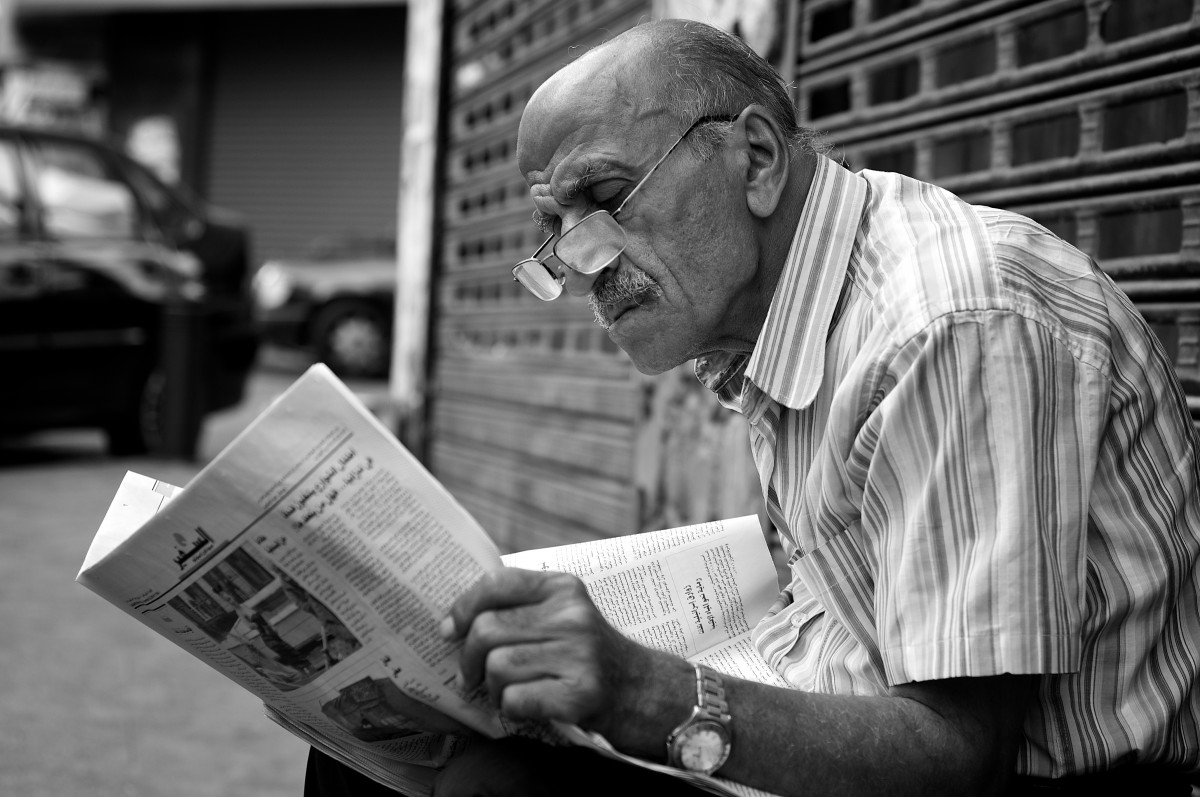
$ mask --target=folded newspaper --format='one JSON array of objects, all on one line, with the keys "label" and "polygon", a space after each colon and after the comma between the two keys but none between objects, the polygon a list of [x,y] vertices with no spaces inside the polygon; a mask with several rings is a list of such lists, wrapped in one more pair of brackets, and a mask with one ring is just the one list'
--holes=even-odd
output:
[{"label": "folded newspaper", "polygon": [[125,476],[87,554],[76,580],[259,697],[269,718],[324,752],[401,793],[427,797],[439,767],[476,738],[521,733],[555,744],[575,744],[679,777],[716,794],[755,795],[763,793],[723,779],[694,775],[618,753],[600,736],[566,724],[513,724],[492,708],[483,689],[464,691],[454,684],[461,642],[446,642],[436,631],[452,602],[489,569],[505,566],[573,572],[583,580],[599,609],[618,630],[646,645],[702,662],[730,675],[784,685],[752,648],[748,632],[777,596],[776,572],[755,516],[501,556],[484,530],[346,387],[322,364],[304,374],[182,489],[132,472]]}]

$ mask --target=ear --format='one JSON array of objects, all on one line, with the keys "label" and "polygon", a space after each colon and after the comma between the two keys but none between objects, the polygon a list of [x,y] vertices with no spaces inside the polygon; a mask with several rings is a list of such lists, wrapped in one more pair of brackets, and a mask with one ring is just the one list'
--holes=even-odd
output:
[{"label": "ear", "polygon": [[766,218],[772,215],[780,202],[789,176],[791,152],[786,139],[775,121],[762,105],[752,104],[745,109],[734,124],[734,134],[748,159],[745,175],[745,185],[748,209],[755,217]]}]

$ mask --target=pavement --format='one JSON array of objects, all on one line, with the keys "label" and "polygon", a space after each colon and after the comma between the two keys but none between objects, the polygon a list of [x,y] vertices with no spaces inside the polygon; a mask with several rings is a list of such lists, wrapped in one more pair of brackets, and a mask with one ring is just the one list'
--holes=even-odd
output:
[{"label": "pavement", "polygon": [[0,670],[5,680],[0,692],[0,797],[300,797],[307,746],[263,717],[258,700],[74,581],[91,539],[126,469],[183,485],[295,377],[295,373],[255,373],[246,402],[234,410],[209,418],[196,462],[106,458],[100,434],[86,431],[45,433],[17,441],[0,441],[0,616]]}]

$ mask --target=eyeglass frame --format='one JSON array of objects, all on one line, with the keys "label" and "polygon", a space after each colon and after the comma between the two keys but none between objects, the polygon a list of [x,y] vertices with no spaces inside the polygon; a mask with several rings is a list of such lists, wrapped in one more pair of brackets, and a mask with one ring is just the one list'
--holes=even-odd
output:
[{"label": "eyeglass frame", "polygon": [[[537,298],[542,298],[517,277],[517,272],[530,263],[538,263],[560,286],[557,294],[542,301],[553,301],[561,296],[565,273],[561,270],[556,271],[546,264],[548,257],[544,258],[539,256],[551,242],[555,242],[550,254],[554,257],[566,268],[586,276],[599,273],[612,264],[623,252],[628,243],[627,238],[615,255],[605,263],[589,271],[583,271],[574,267],[556,253],[559,243],[573,231],[580,228],[591,218],[598,215],[609,215],[615,223],[617,217],[650,177],[687,136],[703,124],[718,122],[733,122],[739,118],[740,113],[731,115],[705,115],[695,120],[672,144],[667,150],[649,169],[615,210],[611,212],[602,209],[591,212],[569,230],[561,234],[551,234],[535,251],[531,256],[518,262],[512,269],[513,279],[527,289]],[[618,222],[617,227],[624,233]]]}]

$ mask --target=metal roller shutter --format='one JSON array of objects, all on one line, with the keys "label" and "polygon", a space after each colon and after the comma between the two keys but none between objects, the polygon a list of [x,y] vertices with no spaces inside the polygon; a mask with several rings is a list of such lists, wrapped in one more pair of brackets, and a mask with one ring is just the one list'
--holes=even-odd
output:
[{"label": "metal roller shutter", "polygon": [[441,267],[436,293],[435,359],[432,371],[430,468],[505,549],[523,549],[756,512],[761,501],[744,426],[707,396],[687,366],[658,377],[642,377],[609,339],[580,300],[565,298],[545,305],[511,280],[511,265],[530,254],[545,237],[531,224],[529,192],[515,166],[515,140],[522,109],[535,88],[575,54],[651,17],[650,0],[460,0],[455,7]]},{"label": "metal roller shutter", "polygon": [[1011,209],[1030,216],[1088,253],[1131,297],[1159,335],[1187,392],[1194,418],[1200,418],[1200,116],[1196,111],[1200,94],[1200,3],[1192,0],[813,0],[800,5],[797,52],[798,102],[804,123],[827,132],[850,166],[903,172],[944,186],[972,202]]},{"label": "metal roller shutter", "polygon": [[253,228],[257,260],[298,254],[313,238],[329,235],[395,233],[398,189],[404,29],[404,8],[298,10],[222,14],[213,25],[214,67],[207,195],[216,204],[245,214]]}]

